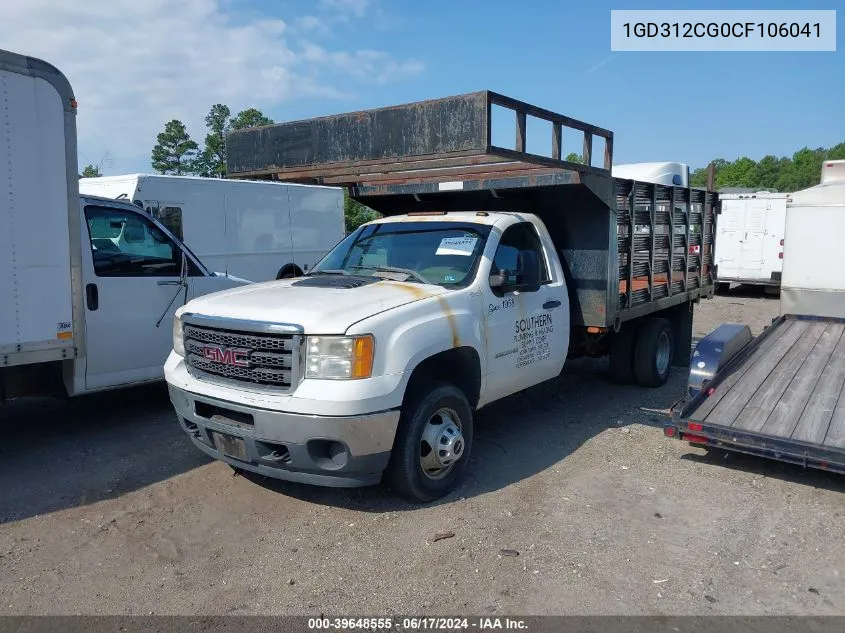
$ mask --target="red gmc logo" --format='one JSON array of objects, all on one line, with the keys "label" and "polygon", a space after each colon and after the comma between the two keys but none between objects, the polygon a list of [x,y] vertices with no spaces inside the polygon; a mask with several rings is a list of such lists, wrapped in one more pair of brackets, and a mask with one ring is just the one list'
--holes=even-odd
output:
[{"label": "red gmc logo", "polygon": [[203,357],[206,359],[216,363],[241,367],[249,367],[248,355],[247,351],[235,349],[226,349],[214,346],[205,346],[203,349]]}]

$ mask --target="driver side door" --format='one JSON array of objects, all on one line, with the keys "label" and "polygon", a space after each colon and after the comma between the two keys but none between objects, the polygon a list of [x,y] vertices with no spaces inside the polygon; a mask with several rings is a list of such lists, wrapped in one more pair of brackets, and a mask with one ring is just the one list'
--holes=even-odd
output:
[{"label": "driver side door", "polygon": [[172,321],[175,310],[183,304],[186,289],[181,285],[182,249],[142,213],[124,208],[88,205],[84,210],[82,235],[89,238],[83,246],[83,277],[85,281],[86,389],[93,390],[126,384],[160,379],[163,374],[163,366],[172,344]]},{"label": "driver side door", "polygon": [[[561,371],[567,350],[569,323],[568,304],[562,272],[551,265],[536,229],[531,222],[521,222],[506,228],[495,252],[490,275],[501,273],[507,282],[500,290],[485,281],[482,292],[484,312],[488,371],[486,385],[487,401],[498,399],[557,376]],[[518,289],[508,289],[517,287],[527,271],[521,269],[526,264],[535,268],[539,281],[535,286]]]}]

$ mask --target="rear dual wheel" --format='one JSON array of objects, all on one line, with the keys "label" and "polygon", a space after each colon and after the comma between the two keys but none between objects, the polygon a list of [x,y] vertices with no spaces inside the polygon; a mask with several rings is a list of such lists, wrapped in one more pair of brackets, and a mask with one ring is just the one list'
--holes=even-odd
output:
[{"label": "rear dual wheel", "polygon": [[667,382],[675,353],[674,339],[669,321],[658,317],[650,317],[643,320],[625,323],[611,343],[610,358],[610,369],[612,377],[617,381],[627,385],[633,383],[648,387],[659,387]]}]

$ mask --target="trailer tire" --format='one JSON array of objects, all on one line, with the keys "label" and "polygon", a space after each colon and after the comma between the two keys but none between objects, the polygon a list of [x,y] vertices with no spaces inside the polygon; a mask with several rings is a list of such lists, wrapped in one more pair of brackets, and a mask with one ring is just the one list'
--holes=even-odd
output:
[{"label": "trailer tire", "polygon": [[634,358],[637,329],[635,323],[629,322],[622,325],[620,331],[613,335],[610,346],[609,361],[609,368],[612,379],[616,382],[622,384],[632,384],[636,382],[636,378],[634,370]]},{"label": "trailer tire", "polygon": [[[465,394],[453,384],[437,381],[423,383],[411,393],[403,406],[402,414],[386,474],[386,480],[394,490],[412,502],[423,503],[435,500],[451,492],[461,480],[466,470],[473,439],[473,419],[472,410]],[[434,462],[449,461],[456,453],[458,458],[439,470],[425,468]],[[434,455],[431,444],[436,440],[446,448],[439,449],[441,456]]]},{"label": "trailer tire", "polygon": [[662,318],[652,317],[644,320],[640,325],[636,340],[634,355],[634,370],[637,382],[642,386],[651,387],[659,387],[665,384],[670,374],[674,355],[674,339],[670,322]]}]

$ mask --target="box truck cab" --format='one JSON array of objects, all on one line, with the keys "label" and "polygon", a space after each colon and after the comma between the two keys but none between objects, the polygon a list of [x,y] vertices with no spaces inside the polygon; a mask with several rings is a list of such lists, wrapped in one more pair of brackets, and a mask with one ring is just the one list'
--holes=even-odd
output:
[{"label": "box truck cab", "polygon": [[76,101],[69,84],[59,70],[40,60],[0,50],[0,78],[5,104],[0,110],[0,141],[10,157],[0,165],[0,338],[0,400],[25,395],[73,395],[162,379],[162,367],[171,346],[171,325],[174,311],[192,298],[248,282],[212,272],[162,224],[128,201],[79,195],[76,150]]},{"label": "box truck cab", "polygon": [[254,281],[263,281],[297,276],[308,270],[345,235],[343,189],[335,187],[180,176],[135,174],[80,179],[80,193],[115,198],[123,198],[143,209],[163,224],[211,268]]}]

